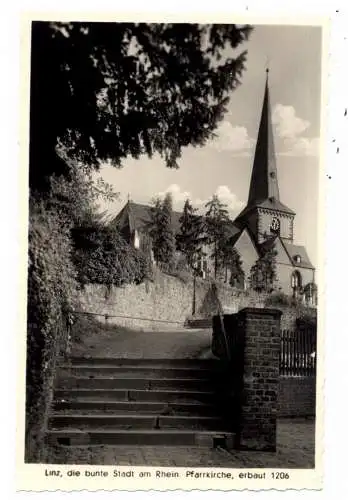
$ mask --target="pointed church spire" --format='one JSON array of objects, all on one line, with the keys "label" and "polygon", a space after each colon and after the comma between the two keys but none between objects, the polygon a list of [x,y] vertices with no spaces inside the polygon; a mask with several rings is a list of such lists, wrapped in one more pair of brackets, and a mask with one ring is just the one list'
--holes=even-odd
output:
[{"label": "pointed church spire", "polygon": [[264,97],[256,147],[253,167],[250,185],[248,201],[248,206],[257,202],[270,198],[279,201],[279,190],[277,176],[277,172],[271,116],[271,109],[268,82],[269,70],[267,67],[266,72],[266,80]]}]

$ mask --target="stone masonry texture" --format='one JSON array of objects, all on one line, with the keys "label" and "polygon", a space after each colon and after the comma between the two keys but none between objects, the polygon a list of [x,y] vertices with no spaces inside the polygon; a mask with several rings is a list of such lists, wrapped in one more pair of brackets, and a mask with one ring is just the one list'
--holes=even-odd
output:
[{"label": "stone masonry texture", "polygon": [[[81,310],[99,315],[95,317],[100,321],[143,330],[160,330],[171,329],[176,325],[184,325],[187,319],[192,316],[193,304],[193,283],[191,279],[185,281],[173,276],[157,273],[155,280],[137,285],[128,285],[121,287],[112,287],[109,292],[104,285],[88,285],[81,291],[79,299]],[[252,291],[237,290],[223,284],[218,284],[218,291],[219,300],[225,313],[235,313],[246,307],[264,308],[265,296]],[[196,317],[207,318],[217,314],[216,300],[211,291],[209,282],[202,280],[197,280],[195,294],[195,305]],[[282,319],[282,329],[294,329],[296,313],[291,309],[284,309]]]}]

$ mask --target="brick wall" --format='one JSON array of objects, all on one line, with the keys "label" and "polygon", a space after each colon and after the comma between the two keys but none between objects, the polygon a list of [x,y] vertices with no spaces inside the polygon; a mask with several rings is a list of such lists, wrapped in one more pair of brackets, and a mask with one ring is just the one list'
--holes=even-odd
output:
[{"label": "brick wall", "polygon": [[316,397],[316,391],[315,376],[309,376],[307,377],[280,377],[278,399],[278,417],[309,417],[315,415]]},{"label": "brick wall", "polygon": [[[233,374],[230,379],[230,389],[234,395],[234,411],[236,415],[236,421],[237,447],[244,449],[275,451],[276,447],[277,403],[279,384],[280,328],[280,320],[281,312],[277,310],[264,308],[245,308],[235,314],[224,315],[224,336],[219,316],[213,318],[213,336],[212,349],[215,355],[228,362]],[[226,349],[225,334],[228,348]]]},{"label": "brick wall", "polygon": [[238,329],[243,330],[244,344],[243,375],[243,384],[241,398],[239,439],[239,448],[246,449],[276,451],[277,400],[278,393],[280,342],[280,320],[281,312],[273,309],[257,309],[248,308],[241,310],[238,314]]}]

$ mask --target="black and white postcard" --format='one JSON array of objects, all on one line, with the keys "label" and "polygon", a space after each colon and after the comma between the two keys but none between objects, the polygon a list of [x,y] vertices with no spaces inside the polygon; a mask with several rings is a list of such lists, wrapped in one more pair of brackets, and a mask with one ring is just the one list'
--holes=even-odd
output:
[{"label": "black and white postcard", "polygon": [[27,284],[18,379],[24,393],[17,414],[17,473],[20,490],[216,490],[321,488],[323,440],[323,233],[320,228],[323,205],[322,181],[323,107],[325,102],[327,25],[283,19],[279,23],[235,17],[164,19],[153,20],[64,14],[26,17],[22,23],[22,119],[23,199],[27,201],[25,228]]}]

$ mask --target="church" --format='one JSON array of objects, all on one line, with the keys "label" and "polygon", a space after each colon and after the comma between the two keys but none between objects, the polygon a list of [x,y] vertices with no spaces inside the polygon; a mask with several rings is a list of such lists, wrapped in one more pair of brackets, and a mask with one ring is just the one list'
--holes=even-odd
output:
[{"label": "church", "polygon": [[[305,300],[311,304],[315,302],[314,294],[315,286],[315,270],[309,258],[305,247],[294,243],[294,229],[296,213],[282,202],[280,196],[271,115],[271,110],[267,70],[267,77],[256,146],[252,170],[247,204],[230,226],[230,237],[229,244],[237,250],[241,257],[244,274],[244,288],[248,287],[251,268],[258,259],[264,247],[272,242],[276,251],[276,267],[277,281],[274,288],[290,296],[301,296],[305,293]],[[144,248],[150,244],[148,233],[151,220],[151,207],[129,201],[126,205],[110,224],[118,228],[127,240],[137,248]],[[172,220],[174,232],[178,232],[180,213],[174,211]],[[212,262],[201,262],[203,276],[207,276],[211,271]]]}]

